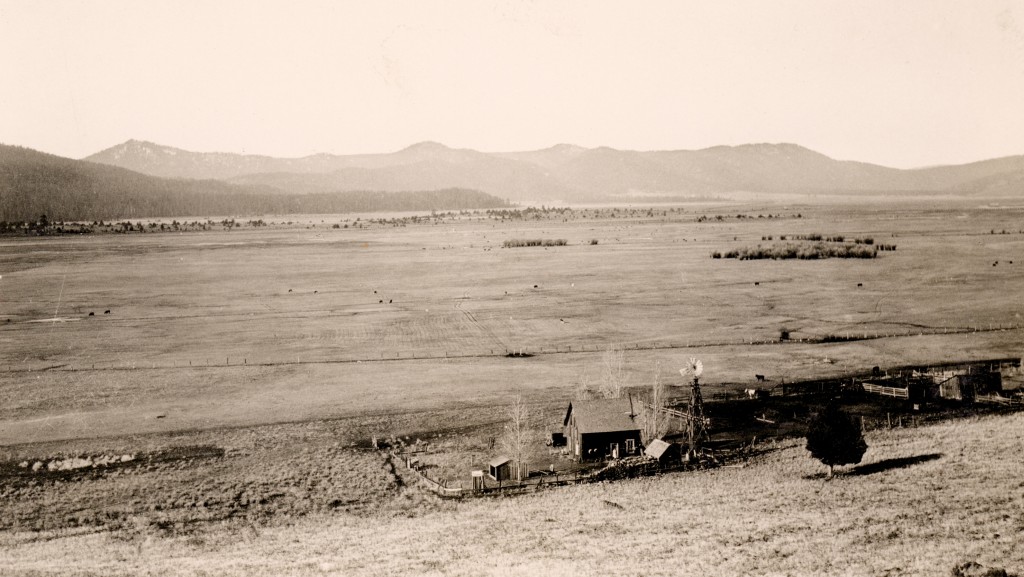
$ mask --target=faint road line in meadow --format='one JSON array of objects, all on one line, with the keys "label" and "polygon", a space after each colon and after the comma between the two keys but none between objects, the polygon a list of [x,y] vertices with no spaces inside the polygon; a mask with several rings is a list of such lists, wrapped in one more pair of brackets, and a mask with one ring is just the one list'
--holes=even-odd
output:
[{"label": "faint road line in meadow", "polygon": [[[558,355],[574,355],[606,352],[608,344],[593,345],[576,345],[515,349],[490,349],[464,353],[453,351],[422,353],[382,353],[377,357],[349,358],[316,358],[304,360],[299,357],[294,360],[251,361],[244,357],[225,357],[225,364],[207,359],[200,361],[150,362],[121,363],[117,365],[100,362],[76,366],[66,364],[37,367],[17,367],[10,365],[0,368],[1,372],[12,373],[114,371],[134,371],[180,369],[210,369],[312,365],[351,364],[454,359],[488,358],[513,356],[518,358]],[[913,337],[1018,331],[1024,329],[1024,325],[997,326],[987,327],[960,327],[923,330],[905,333],[856,333],[852,332],[820,338],[798,339],[738,339],[714,341],[619,343],[615,346],[627,351],[704,349],[708,348],[746,346],[762,346],[796,344],[827,344]]]}]

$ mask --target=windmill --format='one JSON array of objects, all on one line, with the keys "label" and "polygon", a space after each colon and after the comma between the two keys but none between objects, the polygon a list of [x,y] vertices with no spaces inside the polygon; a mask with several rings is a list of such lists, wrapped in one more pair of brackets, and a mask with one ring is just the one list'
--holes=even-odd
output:
[{"label": "windmill", "polygon": [[688,440],[688,457],[693,458],[703,442],[709,441],[709,430],[710,421],[705,415],[699,384],[699,379],[703,371],[703,363],[698,359],[691,357],[686,367],[680,370],[680,374],[685,378],[691,376],[691,396],[686,416]]}]

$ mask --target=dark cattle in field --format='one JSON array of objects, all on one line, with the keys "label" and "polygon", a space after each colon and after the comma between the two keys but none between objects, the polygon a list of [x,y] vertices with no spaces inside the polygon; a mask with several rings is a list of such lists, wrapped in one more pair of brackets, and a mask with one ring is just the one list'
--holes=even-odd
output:
[{"label": "dark cattle in field", "polygon": [[94,312],[90,312],[89,311],[88,316],[94,316]]},{"label": "dark cattle in field", "polygon": [[110,310],[106,310],[105,309],[104,314],[110,314],[111,312]]},{"label": "dark cattle in field", "polygon": [[754,286],[759,286],[760,283],[756,281],[754,282]]},{"label": "dark cattle in field", "polygon": [[857,287],[862,287],[863,285],[863,283],[857,283]]},{"label": "dark cattle in field", "polygon": [[755,374],[756,379],[760,382],[764,382],[766,379],[765,380],[765,375],[757,374]]}]

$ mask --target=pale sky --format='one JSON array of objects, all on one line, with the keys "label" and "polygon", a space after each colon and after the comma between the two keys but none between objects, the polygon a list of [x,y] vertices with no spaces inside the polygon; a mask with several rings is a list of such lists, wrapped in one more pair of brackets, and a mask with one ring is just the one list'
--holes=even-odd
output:
[{"label": "pale sky", "polygon": [[641,150],[690,149],[755,142],[795,142],[836,158],[903,167],[958,163],[1024,153],[1024,1],[915,1],[685,2],[442,2],[98,1],[0,1],[0,141],[78,158],[132,138],[193,150],[300,156],[315,153],[389,152],[423,140],[486,151],[531,150],[562,143]]}]

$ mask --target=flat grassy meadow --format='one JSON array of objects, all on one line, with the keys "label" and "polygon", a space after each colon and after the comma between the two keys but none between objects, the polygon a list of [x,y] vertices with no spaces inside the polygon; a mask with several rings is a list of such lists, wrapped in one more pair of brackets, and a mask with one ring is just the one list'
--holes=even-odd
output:
[{"label": "flat grassy meadow", "polygon": [[[439,448],[430,465],[456,479],[494,456],[508,406],[518,395],[528,405],[537,438],[530,464],[543,468],[558,457],[539,440],[556,428],[578,385],[600,386],[609,350],[620,352],[625,388],[638,393],[659,378],[676,398],[689,394],[678,371],[691,356],[704,361],[704,397],[808,379],[837,377],[893,367],[1020,356],[1024,350],[1024,209],[957,200],[872,199],[870,207],[829,198],[752,196],[739,201],[694,202],[672,207],[600,207],[422,215],[337,215],[262,217],[267,226],[214,227],[203,231],[0,238],[0,568],[3,575],[521,575],[835,574],[942,575],[964,559],[1024,572],[1024,496],[1020,476],[1022,414],[1013,412],[869,433],[864,465],[828,482],[799,439],[760,438],[753,456],[718,469],[540,491],[522,497],[442,500],[386,454],[370,449],[371,437]],[[774,246],[811,233],[896,246],[869,259],[741,260],[711,255]],[[1024,374],[1006,374],[1006,388],[1022,388]],[[96,466],[60,469],[76,459]]]},{"label": "flat grassy meadow", "polygon": [[[1020,355],[1024,258],[1021,209],[893,205],[870,209],[848,207],[713,205],[666,209],[600,209],[534,212],[524,219],[455,214],[405,226],[373,221],[334,230],[330,217],[306,218],[288,225],[203,232],[0,239],[0,440],[3,444],[473,406],[492,406],[520,393],[533,402],[561,402],[580,379],[598,379],[601,354],[610,347],[625,348],[628,383],[644,386],[660,368],[669,378],[689,355],[701,357],[708,368],[705,387],[742,390],[758,373],[776,381],[861,372],[876,366]],[[762,237],[814,233],[870,236],[899,247],[874,259],[792,261],[711,259],[712,251],[763,244]],[[501,248],[509,238],[565,238],[568,246]],[[821,343],[828,336],[869,340]],[[532,358],[507,358],[511,351],[528,351]],[[791,342],[777,343],[781,330],[788,330]]]}]

